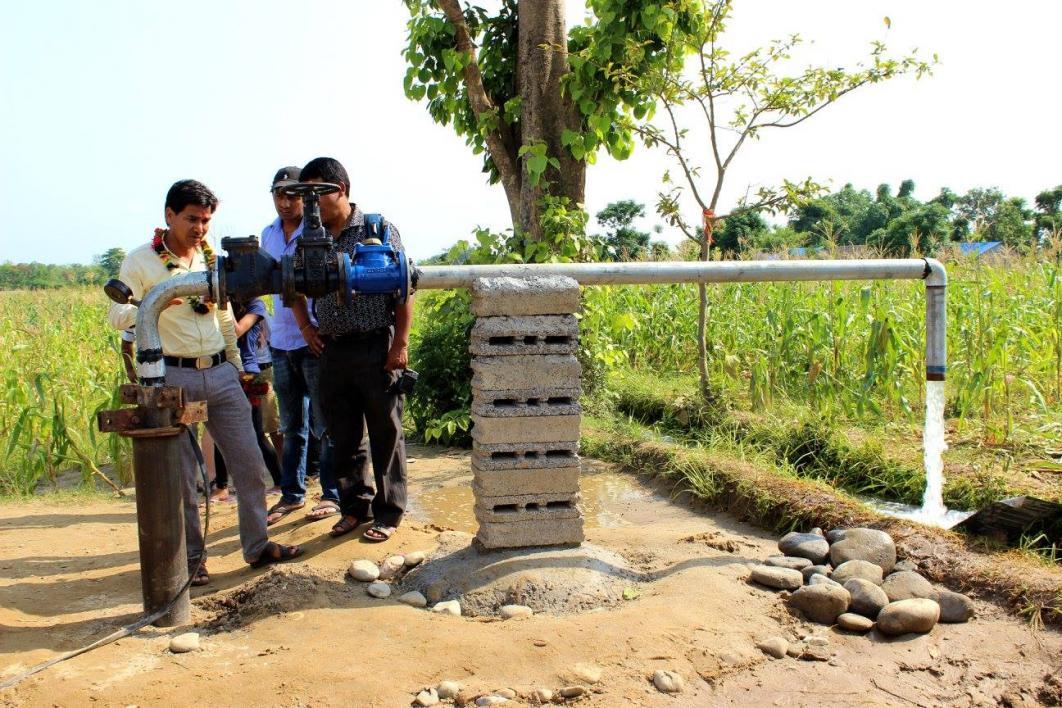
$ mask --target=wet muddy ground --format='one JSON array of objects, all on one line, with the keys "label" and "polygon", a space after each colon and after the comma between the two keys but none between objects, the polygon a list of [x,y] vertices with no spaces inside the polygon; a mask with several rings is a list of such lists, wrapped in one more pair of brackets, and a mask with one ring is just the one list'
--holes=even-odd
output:
[{"label": "wet muddy ground", "polygon": [[[194,591],[194,619],[202,641],[201,651],[173,656],[166,647],[176,631],[153,628],[47,670],[0,694],[4,705],[279,705],[408,706],[420,690],[447,678],[461,682],[468,697],[508,687],[527,697],[533,689],[585,684],[587,705],[961,705],[1032,704],[1056,700],[1062,640],[1056,631],[1036,631],[993,606],[978,602],[978,618],[965,625],[939,625],[930,635],[892,639],[848,634],[795,619],[777,594],[747,583],[748,565],[776,551],[774,536],[722,513],[708,513],[607,465],[586,461],[581,490],[591,564],[570,562],[562,552],[537,551],[496,563],[489,580],[506,588],[536,583],[573,592],[594,582],[630,591],[562,614],[543,612],[524,620],[500,621],[491,616],[450,617],[367,596],[364,586],[345,577],[346,567],[356,557],[380,561],[392,553],[434,552],[474,530],[468,456],[465,452],[411,448],[411,511],[396,536],[384,545],[367,544],[356,537],[328,539],[329,522],[306,523],[297,512],[276,526],[278,540],[305,544],[306,556],[277,570],[253,571],[240,561],[233,504],[216,505],[210,536],[212,585]],[[46,500],[0,506],[0,678],[94,639],[137,617],[140,607],[134,508],[131,499],[59,504]],[[797,640],[809,633],[826,639],[833,657],[828,661],[769,660],[755,645],[771,635]],[[673,670],[685,680],[684,692],[671,696],[656,691],[650,679],[655,669]],[[599,681],[588,683],[586,667],[600,671]]]}]

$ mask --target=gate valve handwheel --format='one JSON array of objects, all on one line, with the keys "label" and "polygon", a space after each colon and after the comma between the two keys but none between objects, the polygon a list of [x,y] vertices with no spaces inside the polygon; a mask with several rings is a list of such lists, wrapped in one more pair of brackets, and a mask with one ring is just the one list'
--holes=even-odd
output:
[{"label": "gate valve handwheel", "polygon": [[338,185],[330,183],[320,183],[300,182],[284,187],[282,190],[285,194],[302,197],[312,194],[319,196],[336,192],[342,188]]},{"label": "gate valve handwheel", "polygon": [[104,291],[111,300],[119,304],[139,304],[133,301],[132,290],[125,283],[117,279],[109,279],[103,287]]}]

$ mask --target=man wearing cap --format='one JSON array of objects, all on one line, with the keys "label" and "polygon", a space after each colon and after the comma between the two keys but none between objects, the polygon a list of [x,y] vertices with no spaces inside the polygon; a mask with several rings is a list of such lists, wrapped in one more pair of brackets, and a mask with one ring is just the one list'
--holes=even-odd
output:
[{"label": "man wearing cap", "polygon": [[[282,456],[281,499],[269,509],[268,522],[272,524],[305,505],[307,450],[311,434],[320,440],[320,481],[322,489],[322,498],[306,516],[313,521],[339,513],[339,498],[332,470],[332,445],[326,434],[318,393],[318,359],[305,342],[290,308],[284,306],[280,295],[273,295],[274,313],[269,332],[269,342],[273,365],[273,380],[280,411],[280,431],[284,438]],[[301,197],[285,193],[284,188],[298,183],[301,174],[299,167],[283,167],[273,177],[271,192],[278,217],[262,231],[261,248],[278,261],[285,256],[294,256],[302,230],[303,205]]]},{"label": "man wearing cap", "polygon": [[[226,458],[241,461],[231,469],[238,496],[238,525],[244,560],[256,567],[293,558],[302,553],[300,547],[282,545],[269,541],[266,526],[264,477],[267,473],[251,422],[251,408],[238,379],[242,367],[231,313],[196,297],[174,299],[159,317],[158,327],[166,369],[166,385],[181,387],[189,400],[206,400],[208,409],[206,427]],[[120,277],[139,301],[155,285],[177,276],[209,270],[215,258],[206,240],[209,225],[219,200],[205,185],[192,179],[175,182],[166,195],[165,212],[166,229],[156,229],[154,239],[129,253],[121,265]],[[198,466],[190,440],[181,447],[186,544],[190,571],[198,570],[191,581],[198,586],[210,581],[205,565],[206,550],[198,513],[196,484]],[[134,304],[112,304],[107,317],[114,328],[125,331],[135,323],[138,309]]]}]

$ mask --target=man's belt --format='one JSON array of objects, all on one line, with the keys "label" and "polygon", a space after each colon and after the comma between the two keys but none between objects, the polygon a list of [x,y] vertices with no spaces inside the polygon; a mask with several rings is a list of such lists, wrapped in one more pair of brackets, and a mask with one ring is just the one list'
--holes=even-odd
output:
[{"label": "man's belt", "polygon": [[225,362],[227,359],[225,351],[221,351],[216,354],[190,358],[171,356],[164,356],[164,361],[167,366],[174,366],[182,368],[201,369],[205,369],[213,367]]},{"label": "man's belt", "polygon": [[375,329],[364,331],[356,331],[340,334],[334,334],[322,335],[322,339],[336,343],[342,343],[363,341],[390,334],[390,327],[381,327]]}]

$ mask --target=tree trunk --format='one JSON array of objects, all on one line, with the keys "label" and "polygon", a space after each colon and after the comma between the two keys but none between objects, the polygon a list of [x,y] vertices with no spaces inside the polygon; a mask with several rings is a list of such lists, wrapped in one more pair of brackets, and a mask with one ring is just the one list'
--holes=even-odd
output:
[{"label": "tree trunk", "polygon": [[579,130],[580,120],[577,109],[569,98],[562,93],[561,79],[569,71],[567,53],[567,35],[564,0],[520,0],[518,11],[517,87],[522,100],[521,145],[525,146],[540,142],[545,143],[547,156],[557,160],[560,169],[548,168],[539,185],[531,185],[521,161],[521,181],[518,206],[519,222],[513,226],[532,240],[541,240],[543,236],[541,224],[541,200],[545,191],[556,197],[567,197],[574,203],[581,204],[584,199],[586,163],[575,159],[560,141],[564,130]]}]

